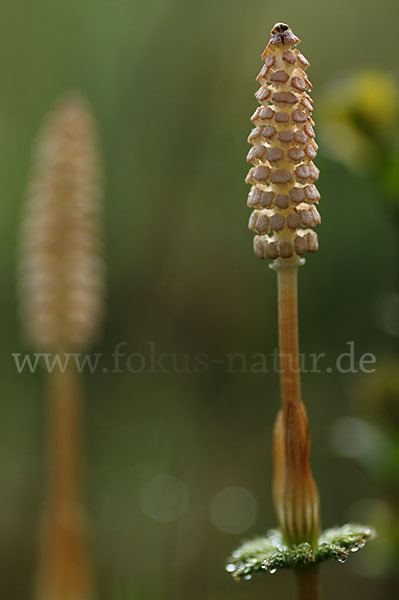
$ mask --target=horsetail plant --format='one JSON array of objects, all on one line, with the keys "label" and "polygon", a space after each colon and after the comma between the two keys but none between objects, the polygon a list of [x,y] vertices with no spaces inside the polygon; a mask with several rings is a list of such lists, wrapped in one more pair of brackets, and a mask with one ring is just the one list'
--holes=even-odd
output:
[{"label": "horsetail plant", "polygon": [[297,298],[297,268],[305,263],[303,254],[318,251],[318,239],[313,227],[321,223],[321,218],[316,206],[321,198],[315,185],[320,172],[313,162],[318,150],[311,117],[313,102],[309,95],[312,86],[305,72],[310,63],[295,47],[300,41],[287,24],[277,23],[271,31],[271,38],[262,56],[264,64],[257,78],[261,86],[255,95],[260,104],[251,118],[255,126],[247,140],[253,145],[246,158],[251,165],[246,181],[252,186],[248,198],[248,206],[254,209],[249,220],[249,229],[255,232],[254,251],[259,258],[272,260],[270,267],[278,273],[278,313],[281,407],[275,422],[273,448],[274,462],[273,497],[279,530],[269,531],[267,536],[246,542],[230,556],[226,569],[236,579],[250,579],[255,572],[274,573],[277,569],[290,567],[295,569],[299,599],[315,600],[319,599],[318,563],[331,558],[343,562],[351,552],[358,550],[374,533],[371,528],[358,525],[346,525],[320,533],[320,503],[318,491],[309,466],[310,441],[306,410],[301,398]]},{"label": "horsetail plant", "polygon": [[49,373],[49,442],[48,446],[49,470],[46,486],[38,569],[37,600],[91,600],[93,596],[93,579],[82,498],[81,481],[82,444],[81,435],[82,391],[76,364],[66,359],[69,354],[87,349],[96,333],[103,310],[103,270],[99,196],[99,164],[94,123],[88,104],[77,94],[62,99],[49,116],[38,140],[32,181],[27,200],[21,238],[20,282],[21,314],[26,336],[36,350],[51,352],[59,366]]}]

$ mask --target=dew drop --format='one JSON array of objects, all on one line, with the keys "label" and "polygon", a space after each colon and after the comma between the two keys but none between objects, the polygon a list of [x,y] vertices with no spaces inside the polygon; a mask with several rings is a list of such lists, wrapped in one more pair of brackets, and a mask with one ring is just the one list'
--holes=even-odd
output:
[{"label": "dew drop", "polygon": [[345,563],[346,559],[345,557],[339,557],[338,560],[338,562],[342,564]]},{"label": "dew drop", "polygon": [[246,580],[250,580],[252,577],[252,575],[250,574],[248,574],[244,576],[245,581]]},{"label": "dew drop", "polygon": [[359,550],[359,546],[357,545],[351,547],[351,552],[354,553],[358,551]]},{"label": "dew drop", "polygon": [[277,569],[275,568],[269,568],[268,571],[271,575],[272,574],[276,573]]},{"label": "dew drop", "polygon": [[235,566],[233,563],[230,563],[226,565],[226,571],[230,573],[234,572],[236,567]]}]

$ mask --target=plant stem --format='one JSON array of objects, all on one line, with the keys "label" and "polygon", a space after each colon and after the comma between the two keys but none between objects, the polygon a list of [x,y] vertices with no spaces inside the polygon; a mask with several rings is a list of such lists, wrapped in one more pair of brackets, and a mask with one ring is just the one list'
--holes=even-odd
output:
[{"label": "plant stem", "polygon": [[301,567],[296,569],[295,574],[297,589],[297,594],[298,600],[320,600],[319,568],[316,564],[315,566]]},{"label": "plant stem", "polygon": [[[301,394],[298,323],[297,274],[297,267],[279,269],[278,275],[279,346],[280,360],[280,379],[283,420],[288,419],[285,428],[286,434],[291,427],[300,428],[300,423],[293,420],[293,412],[287,408],[295,404],[298,408],[302,405],[306,422],[306,436],[309,441],[305,408],[302,403]],[[298,456],[293,456],[292,460],[287,462],[291,469],[284,476],[295,481],[300,476],[302,486],[296,481],[292,496],[293,505],[292,510],[295,523],[302,523],[301,514],[305,506],[314,507],[308,495],[303,498],[299,492],[306,483],[308,491],[315,487],[308,463],[309,445],[303,455],[303,460]],[[320,600],[320,594],[318,572],[318,566],[296,568],[296,576],[298,595],[298,600]],[[291,439],[297,439],[301,438],[299,429],[290,432]],[[288,450],[286,445],[284,449],[276,450],[281,455]],[[308,525],[307,532],[314,527],[313,519]],[[288,488],[284,489],[283,496],[287,497]],[[295,447],[297,452],[302,445],[299,444]],[[318,497],[316,490],[312,495]],[[289,514],[287,508],[285,514]]]},{"label": "plant stem", "polygon": [[288,403],[297,402],[301,401],[300,369],[299,356],[298,325],[297,286],[297,267],[278,269],[278,301],[280,374],[281,396],[283,411],[286,411]]},{"label": "plant stem", "polygon": [[50,387],[49,409],[50,413],[49,433],[50,437],[49,443],[50,447],[50,478],[49,485],[51,497],[59,504],[72,503],[78,502],[80,498],[81,456],[81,394],[80,383],[76,371],[71,365],[63,372],[57,371],[51,374]]},{"label": "plant stem", "polygon": [[49,396],[49,442],[48,446],[49,468],[39,561],[38,600],[49,598],[61,600],[73,597],[82,600],[92,599],[92,575],[87,544],[87,539],[81,500],[81,393],[79,377],[74,366],[68,365],[67,369],[63,372],[57,370],[51,374]]}]

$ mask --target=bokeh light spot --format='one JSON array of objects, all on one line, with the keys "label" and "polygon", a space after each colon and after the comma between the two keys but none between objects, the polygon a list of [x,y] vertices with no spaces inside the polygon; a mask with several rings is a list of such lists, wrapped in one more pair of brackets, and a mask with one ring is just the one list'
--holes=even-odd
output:
[{"label": "bokeh light spot", "polygon": [[164,474],[158,475],[148,481],[143,487],[140,494],[140,500],[141,506],[146,515],[155,520],[161,522],[170,522],[176,520],[183,514],[186,509],[188,501],[188,491],[186,485],[181,480],[176,477],[171,475]]},{"label": "bokeh light spot", "polygon": [[230,534],[238,534],[243,532],[250,528],[256,521],[258,514],[258,505],[256,499],[252,493],[245,488],[233,486],[222,489],[215,495],[211,503],[210,513],[212,522],[220,531]]}]

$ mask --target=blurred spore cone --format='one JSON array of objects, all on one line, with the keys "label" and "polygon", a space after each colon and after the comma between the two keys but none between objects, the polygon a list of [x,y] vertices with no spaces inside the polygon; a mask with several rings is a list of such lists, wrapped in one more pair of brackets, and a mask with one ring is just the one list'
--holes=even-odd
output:
[{"label": "blurred spore cone", "polygon": [[31,183],[29,187],[21,234],[19,280],[22,318],[26,335],[36,348],[63,351],[86,348],[95,336],[103,311],[103,272],[100,191],[100,166],[97,137],[93,118],[87,101],[77,92],[62,97],[48,116],[37,141]]}]

